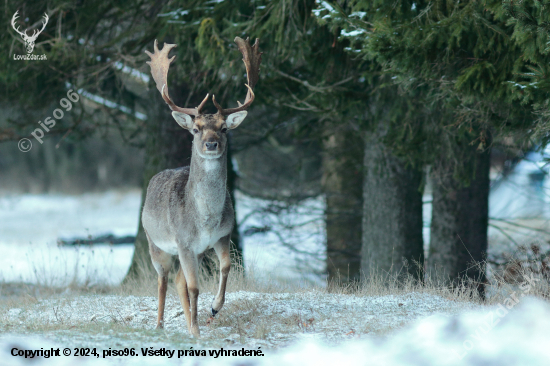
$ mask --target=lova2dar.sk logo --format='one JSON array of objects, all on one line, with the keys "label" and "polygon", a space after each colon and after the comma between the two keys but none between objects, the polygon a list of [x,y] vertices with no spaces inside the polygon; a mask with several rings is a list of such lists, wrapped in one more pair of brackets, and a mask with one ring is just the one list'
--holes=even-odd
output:
[{"label": "lova2dar.sk logo", "polygon": [[40,30],[34,29],[32,34],[30,37],[27,33],[27,29],[24,31],[20,31],[18,26],[16,26],[16,20],[18,17],[18,11],[12,16],[11,24],[13,28],[22,38],[25,43],[25,46],[27,51],[27,55],[14,55],[14,60],[47,60],[46,55],[33,55],[32,53],[34,49],[36,39],[42,33],[46,26],[48,22],[49,18],[45,12],[44,16],[43,25]]}]

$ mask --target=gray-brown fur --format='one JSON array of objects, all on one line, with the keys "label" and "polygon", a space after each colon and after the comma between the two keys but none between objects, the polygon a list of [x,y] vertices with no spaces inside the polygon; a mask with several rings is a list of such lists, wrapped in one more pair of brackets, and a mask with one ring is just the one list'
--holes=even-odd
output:
[{"label": "gray-brown fur", "polygon": [[[169,66],[175,57],[168,59],[168,54],[175,45],[165,45],[160,51],[155,40],[154,53],[146,52],[152,58],[149,63],[157,87],[165,101],[172,110],[172,116],[181,127],[190,131],[193,135],[191,162],[189,167],[165,170],[154,176],[149,183],[142,213],[142,223],[148,238],[151,258],[158,275],[159,306],[158,311],[157,328],[162,328],[164,324],[164,310],[167,287],[167,277],[176,255],[180,262],[180,268],[176,278],[176,288],[183,308],[189,331],[195,338],[200,336],[197,320],[198,280],[199,262],[206,250],[213,248],[220,262],[220,286],[212,304],[212,315],[216,314],[223,306],[225,299],[225,291],[230,265],[229,246],[234,220],[234,212],[229,193],[226,186],[227,176],[227,130],[238,127],[247,115],[246,108],[252,103],[254,96],[251,86],[247,86],[249,91],[245,104],[233,109],[223,109],[216,103],[218,114],[202,114],[201,110],[209,96],[205,98],[197,108],[183,108],[176,106],[170,98],[166,84]],[[243,41],[237,37],[236,40],[249,74],[253,73],[256,81],[261,57],[257,43],[251,48],[248,41]]]},{"label": "gray-brown fur", "polygon": [[[162,328],[167,276],[173,262],[172,256],[178,255],[182,267],[176,278],[176,284],[190,332],[198,338],[199,332],[196,317],[196,306],[198,294],[198,265],[204,251],[214,247],[221,264],[221,279],[220,288],[212,307],[212,314],[217,313],[223,305],[226,282],[230,266],[229,251],[229,239],[233,228],[234,212],[229,193],[226,188],[227,172],[227,157],[226,146],[227,142],[225,117],[217,115],[201,115],[189,126],[194,136],[191,163],[189,167],[165,170],[154,176],[150,181],[142,214],[142,222],[148,237],[151,257],[159,276],[159,310],[157,327]],[[207,144],[216,143],[216,149],[208,148]]]}]

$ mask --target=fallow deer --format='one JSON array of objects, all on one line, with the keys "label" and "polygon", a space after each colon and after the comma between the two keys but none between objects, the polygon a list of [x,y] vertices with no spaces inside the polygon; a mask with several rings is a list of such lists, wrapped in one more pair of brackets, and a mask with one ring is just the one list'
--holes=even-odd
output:
[{"label": "fallow deer", "polygon": [[175,56],[169,59],[167,54],[177,45],[165,43],[160,51],[155,39],[154,53],[146,52],[152,60],[148,62],[157,88],[172,111],[172,116],[179,125],[193,134],[191,166],[161,171],[150,180],[142,213],[142,223],[148,239],[151,258],[158,275],[158,293],[159,299],[157,328],[163,328],[165,302],[167,287],[167,277],[175,256],[179,258],[180,268],[176,276],[176,287],[184,312],[189,332],[196,337],[200,336],[197,320],[198,276],[200,257],[207,249],[214,248],[220,263],[220,280],[218,292],[212,303],[212,316],[216,315],[224,305],[226,284],[230,267],[230,237],[234,223],[234,212],[230,196],[226,186],[227,174],[227,130],[237,128],[247,115],[246,110],[255,99],[253,89],[258,80],[261,57],[258,40],[253,46],[247,41],[236,36],[235,41],[243,57],[247,72],[248,90],[244,104],[239,103],[237,108],[223,109],[212,95],[212,100],[218,112],[214,114],[201,113],[209,97],[208,93],[197,108],[183,108],[176,106],[169,96],[167,82],[168,69]]}]

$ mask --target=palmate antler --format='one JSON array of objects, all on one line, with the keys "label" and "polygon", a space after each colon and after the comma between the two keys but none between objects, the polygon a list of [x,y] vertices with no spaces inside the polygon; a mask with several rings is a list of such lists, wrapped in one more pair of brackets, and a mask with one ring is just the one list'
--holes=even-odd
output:
[{"label": "palmate antler", "polygon": [[234,40],[243,56],[243,61],[247,71],[247,76],[248,82],[247,86],[248,90],[244,104],[241,104],[238,100],[239,107],[235,108],[223,109],[216,101],[214,95],[212,99],[214,104],[218,110],[218,113],[222,115],[226,115],[245,110],[251,105],[255,97],[253,89],[259,79],[259,75],[261,59],[262,54],[259,50],[259,39],[256,39],[255,45],[250,46],[249,38],[247,37],[246,41],[236,36]]},{"label": "palmate antler", "polygon": [[152,59],[146,63],[151,66],[151,73],[158,89],[164,100],[169,106],[171,110],[195,116],[197,116],[201,114],[202,109],[209,97],[208,93],[198,107],[194,108],[181,108],[174,104],[169,95],[167,83],[167,76],[170,64],[175,58],[175,56],[169,59],[168,58],[169,51],[177,45],[173,44],[164,44],[163,48],[159,52],[157,39],[154,43],[154,54],[153,54],[146,50],[145,53]]},{"label": "palmate antler", "polygon": [[[208,99],[209,93],[197,108],[183,108],[176,106],[169,96],[167,82],[167,76],[170,65],[176,56],[168,59],[168,53],[177,45],[173,44],[164,44],[162,50],[158,50],[158,43],[155,39],[153,54],[148,51],[145,51],[152,60],[147,62],[151,68],[151,73],[158,89],[166,103],[168,104],[172,111],[176,111],[195,116],[202,114],[202,109]],[[249,38],[244,40],[237,36],[234,40],[243,56],[243,60],[247,71],[247,76],[248,82],[247,86],[248,90],[244,105],[237,101],[239,107],[235,108],[223,109],[216,101],[214,95],[212,98],[214,104],[218,110],[218,113],[225,116],[237,112],[245,110],[252,104],[254,97],[253,89],[259,78],[259,69],[262,54],[259,50],[259,41],[257,38],[254,45],[250,47]]]}]

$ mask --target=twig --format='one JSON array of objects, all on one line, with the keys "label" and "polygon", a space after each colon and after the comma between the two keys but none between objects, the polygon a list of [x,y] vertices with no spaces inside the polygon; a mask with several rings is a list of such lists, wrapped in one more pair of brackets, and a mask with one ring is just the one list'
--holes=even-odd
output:
[{"label": "twig", "polygon": [[305,86],[311,90],[316,92],[323,93],[330,89],[348,82],[349,81],[353,80],[356,76],[352,76],[342,80],[329,86],[315,86],[308,83],[308,82],[287,74],[279,70],[275,70],[276,72],[285,77],[289,79],[297,82]]}]

